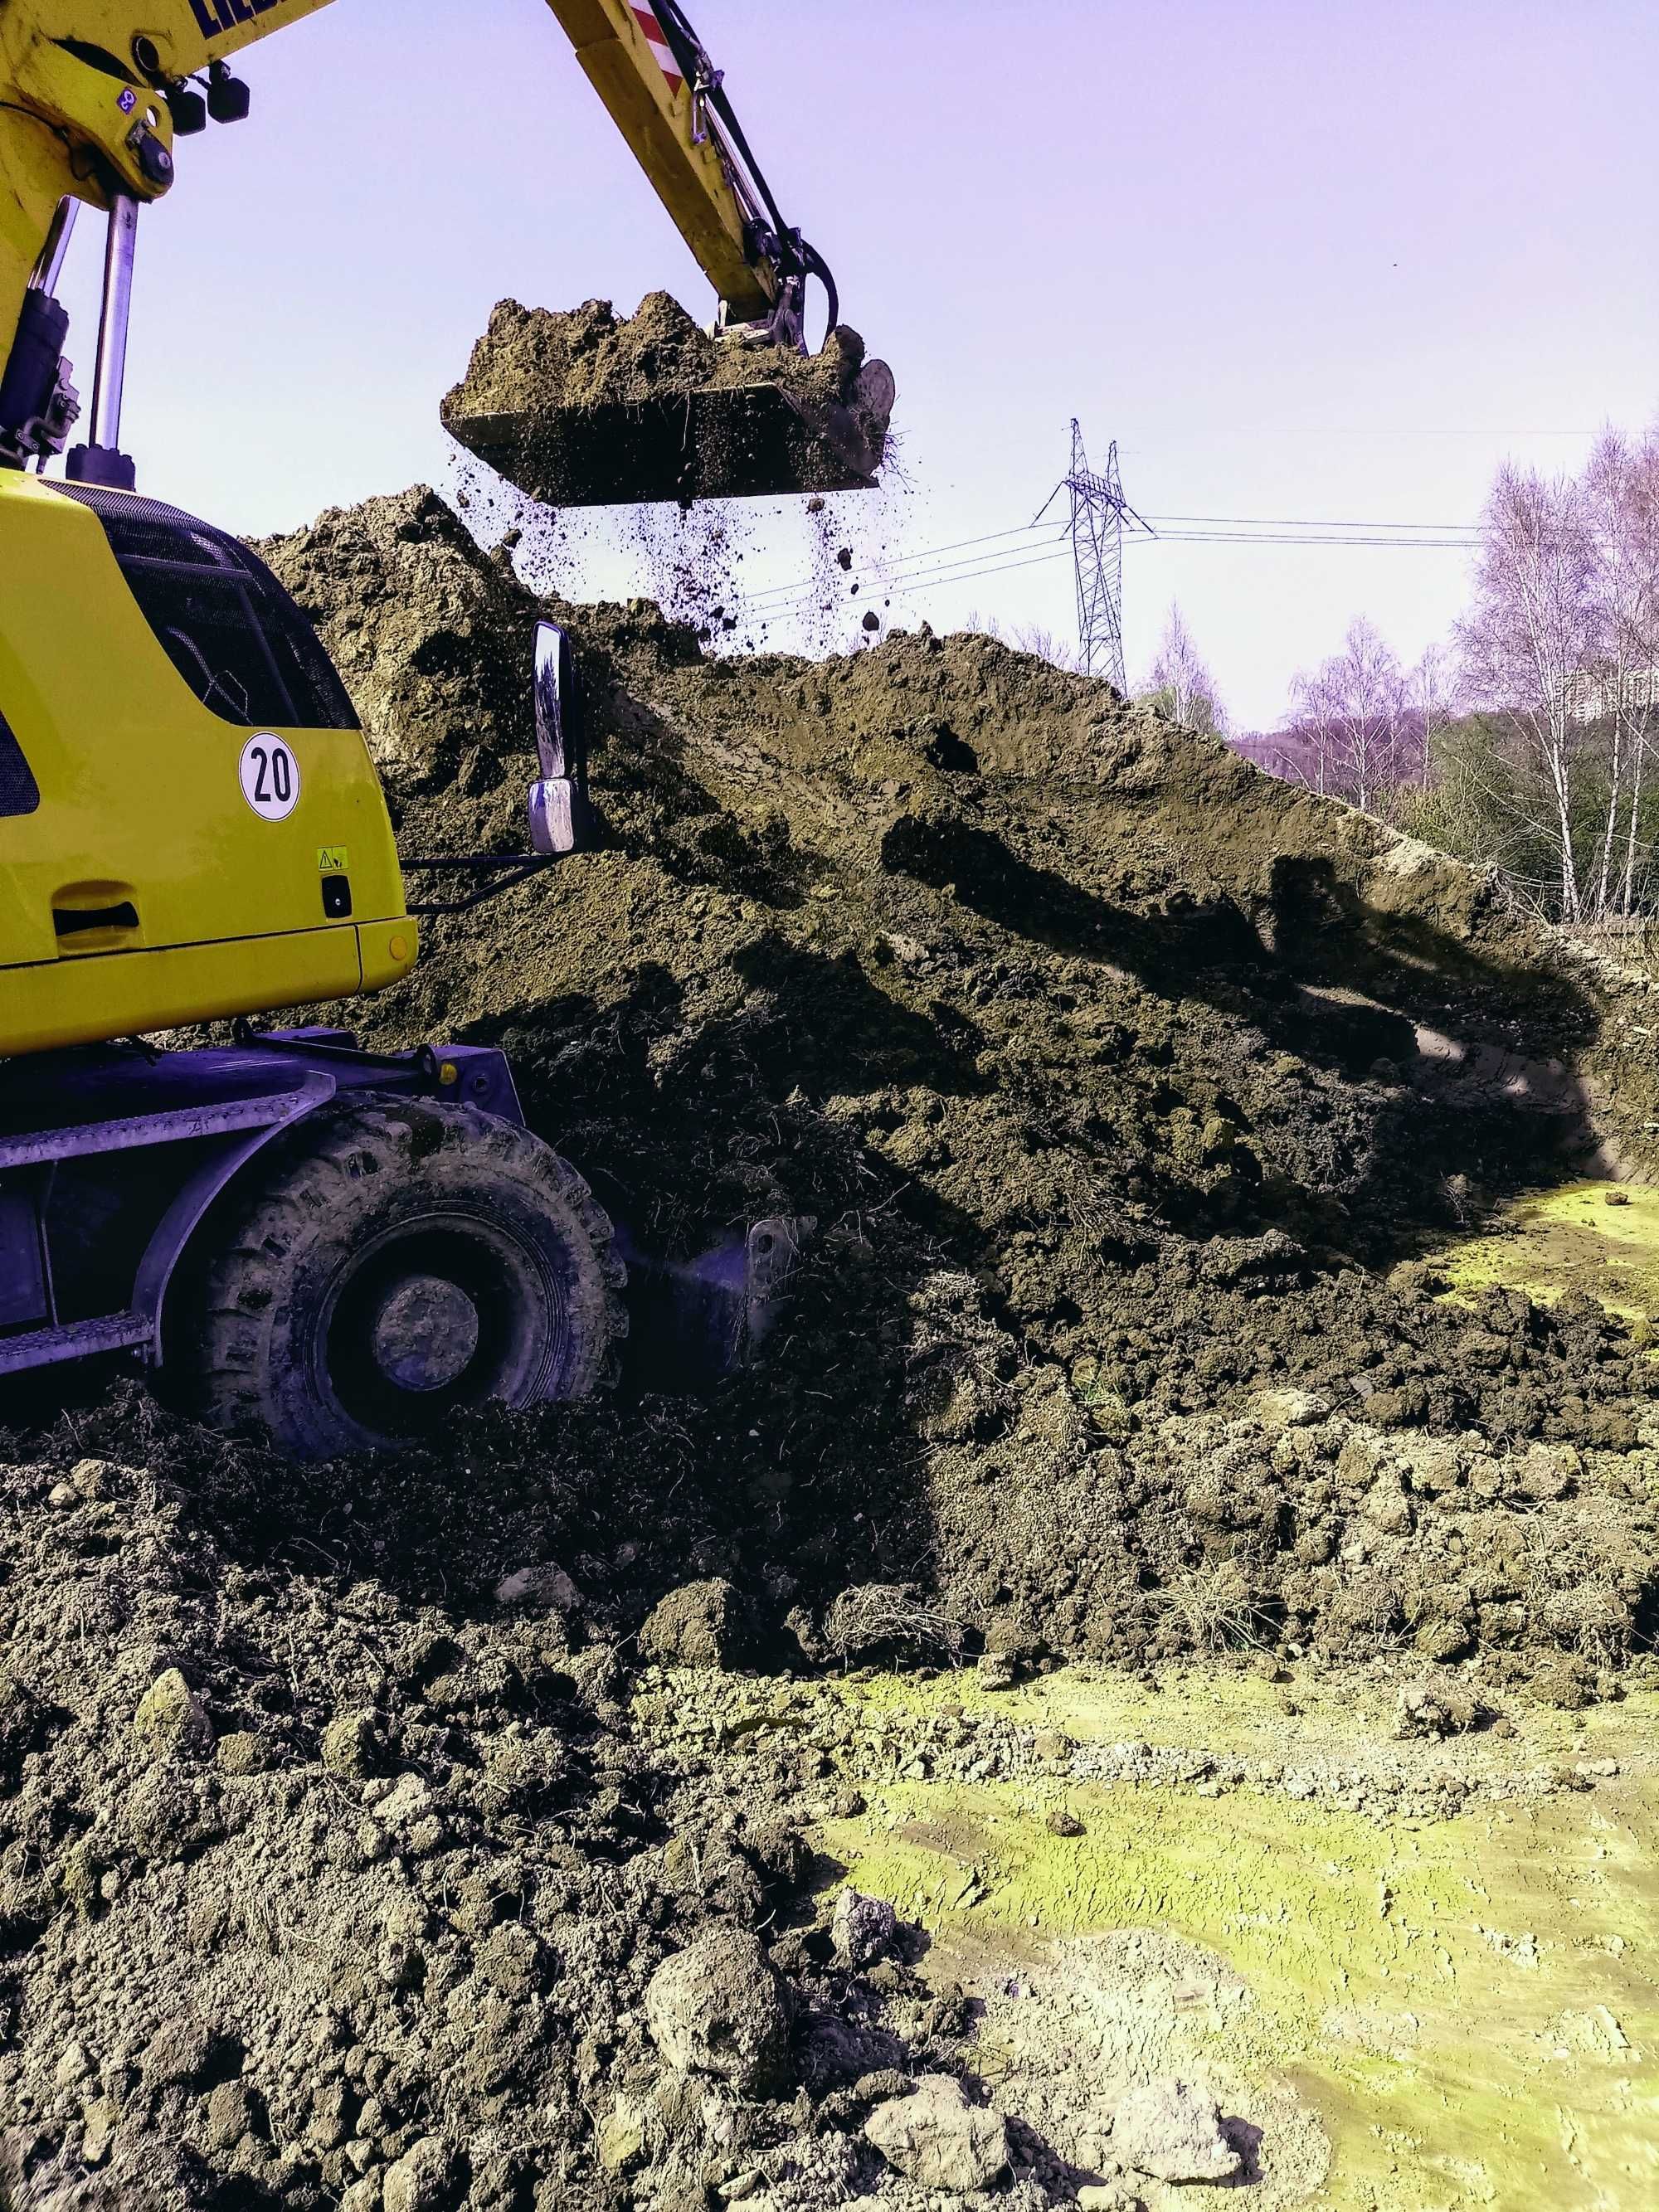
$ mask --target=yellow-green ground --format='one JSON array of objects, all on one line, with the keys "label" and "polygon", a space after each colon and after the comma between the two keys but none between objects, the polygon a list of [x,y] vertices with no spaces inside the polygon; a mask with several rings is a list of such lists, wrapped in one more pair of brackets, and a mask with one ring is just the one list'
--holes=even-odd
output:
[{"label": "yellow-green ground", "polygon": [[[1516,2212],[1644,2212],[1659,2201],[1659,1798],[1654,1784],[1659,1696],[1647,1692],[1575,1723],[1559,1714],[1529,1716],[1502,1760],[1511,1771],[1563,1757],[1620,1761],[1621,1775],[1587,1793],[1477,1806],[1449,1821],[1382,1824],[1321,1801],[1039,1779],[981,1787],[901,1783],[872,1797],[866,1814],[822,1828],[819,1843],[857,1887],[889,1898],[933,1938],[933,1970],[946,1977],[1055,1964],[1054,1944],[1129,1929],[1174,1934],[1225,1962],[1246,1984],[1249,1999],[1189,2021],[1174,2056],[1212,2057],[1273,2099],[1290,2088],[1318,2116],[1333,2149],[1329,2178],[1301,2201],[1346,2212],[1455,2212],[1481,2205]],[[1062,1728],[1077,1738],[1224,1746],[1236,1757],[1317,1755],[1387,1731],[1382,1697],[1333,1685],[1293,1725],[1266,1686],[1192,1669],[1157,1693],[1075,1670],[998,1702],[1008,1717]],[[1062,1805],[1085,1828],[1072,1840],[1050,1832],[1045,1815]],[[1465,1772],[1497,1756],[1471,1751]],[[896,1685],[869,1686],[884,1703]]]},{"label": "yellow-green ground", "polygon": [[1492,1232],[1462,1240],[1434,1255],[1434,1262],[1457,1291],[1500,1285],[1523,1290],[1539,1301],[1553,1303],[1570,1289],[1583,1291],[1627,1316],[1659,1316],[1659,1188],[1589,1182],[1532,1194],[1516,1202]]},{"label": "yellow-green ground", "polygon": [[[1301,2191],[1301,2202],[1334,2212],[1648,2212],[1659,2203],[1659,1694],[1647,1690],[1583,1716],[1527,1712],[1517,1740],[1480,1737],[1389,1750],[1385,1692],[1333,1676],[1283,1694],[1265,1683],[1195,1667],[1170,1672],[1156,1692],[1092,1669],[1071,1669],[997,1702],[1002,1711],[1089,1740],[1194,1747],[1242,1760],[1343,1759],[1422,1775],[1437,1765],[1474,1779],[1544,1765],[1614,1759],[1620,1771],[1589,1791],[1507,1802],[1480,1798],[1448,1820],[1376,1820],[1318,1798],[1041,1779],[980,1786],[906,1782],[872,1794],[866,1814],[823,1827],[820,1844],[857,1887],[889,1898],[933,1938],[930,1972],[984,1989],[1085,1964],[1089,1941],[1139,1929],[1180,1937],[1247,1992],[1223,2003],[1212,1974],[1166,2051],[1252,2084],[1263,2115],[1310,2109],[1331,2146],[1328,2174]],[[1626,1314],[1659,1321],[1659,1189],[1589,1183],[1523,1199],[1500,1227],[1435,1255],[1454,1292],[1502,1283],[1549,1303],[1577,1289]],[[866,1697],[915,1706],[975,1696],[951,1683],[870,1682]],[[1076,1838],[1052,1833],[1046,1817],[1062,1808],[1084,1826]],[[1198,2189],[1152,2193],[1157,2205],[1202,2199]],[[996,2036],[988,2033],[986,2072],[996,2083]]]}]

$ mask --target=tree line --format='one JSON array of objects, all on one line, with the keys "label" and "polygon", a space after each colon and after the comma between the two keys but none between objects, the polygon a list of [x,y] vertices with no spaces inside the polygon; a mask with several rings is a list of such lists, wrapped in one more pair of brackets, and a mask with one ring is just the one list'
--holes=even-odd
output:
[{"label": "tree line", "polygon": [[[1551,477],[1508,464],[1498,472],[1483,512],[1469,602],[1448,644],[1407,667],[1367,617],[1354,619],[1338,653],[1292,678],[1291,709],[1277,732],[1237,741],[1261,765],[1358,806],[1498,875],[1529,909],[1573,926],[1605,927],[1654,911],[1659,895],[1659,430],[1635,441],[1608,429],[1579,473]],[[1227,722],[1218,690],[1176,608],[1144,694],[1192,729],[1224,735]]]}]

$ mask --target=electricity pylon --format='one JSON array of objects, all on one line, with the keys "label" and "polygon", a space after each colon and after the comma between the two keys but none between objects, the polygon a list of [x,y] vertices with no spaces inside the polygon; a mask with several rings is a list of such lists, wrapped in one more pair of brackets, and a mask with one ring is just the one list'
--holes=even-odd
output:
[{"label": "electricity pylon", "polygon": [[1125,499],[1115,441],[1111,443],[1104,474],[1091,471],[1079,422],[1073,419],[1071,468],[1036,518],[1040,522],[1062,492],[1070,496],[1070,530],[1075,560],[1079,647],[1084,673],[1105,678],[1121,696],[1127,689],[1122,638],[1122,544],[1127,526],[1156,534]]}]

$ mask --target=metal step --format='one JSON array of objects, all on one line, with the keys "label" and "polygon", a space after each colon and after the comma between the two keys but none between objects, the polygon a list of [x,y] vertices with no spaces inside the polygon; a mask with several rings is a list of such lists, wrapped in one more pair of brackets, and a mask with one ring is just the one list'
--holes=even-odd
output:
[{"label": "metal step", "polygon": [[33,1368],[133,1348],[149,1342],[155,1334],[154,1322],[135,1312],[128,1311],[99,1319],[25,1333],[0,1340],[0,1376],[22,1372]]}]

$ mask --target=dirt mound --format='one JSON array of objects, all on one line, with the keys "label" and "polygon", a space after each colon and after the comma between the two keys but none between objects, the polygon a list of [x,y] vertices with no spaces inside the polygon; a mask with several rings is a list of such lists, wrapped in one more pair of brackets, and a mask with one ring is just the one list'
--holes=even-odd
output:
[{"label": "dirt mound", "polygon": [[[923,2202],[903,2166],[923,2136],[1015,2209],[1147,2197],[1178,2144],[1116,2145],[1097,2069],[980,2104],[973,2021],[902,1928],[854,1968],[796,1821],[855,1818],[880,1778],[1111,1773],[1138,1787],[1270,1788],[1267,1769],[1130,1743],[1079,1750],[990,1698],[1061,1654],[1301,1653],[1310,1674],[1405,1649],[1423,1715],[1489,1715],[1527,1694],[1571,1705],[1607,1690],[1655,1627],[1659,1440],[1644,1328],[1498,1291],[1449,1306],[1416,1246],[1584,1143],[1569,1064],[1602,1033],[1600,1001],[1465,872],[987,640],[902,635],[848,661],[720,660],[647,606],[570,611],[592,696],[605,848],[431,935],[410,982],[349,1016],[379,1042],[461,1036],[508,1048],[531,1115],[647,1245],[687,1252],[770,1212],[817,1223],[768,1362],[700,1395],[627,1388],[617,1400],[459,1423],[438,1447],[353,1466],[282,1468],[117,1397],[0,1456],[0,2205],[524,2212],[751,2201],[775,2209]],[[406,853],[520,847],[535,600],[426,492],[336,514],[267,550],[335,652],[386,778]],[[894,1651],[977,1668],[972,1690],[917,1728],[809,1673]],[[1301,2142],[1290,2118],[1246,2105],[1267,2172]],[[1363,1777],[1297,1772],[1282,1786],[1369,1805]],[[1419,1775],[1414,1808],[1454,1802]]]},{"label": "dirt mound", "polygon": [[595,301],[568,313],[526,308],[511,299],[497,304],[462,382],[442,402],[442,423],[462,445],[536,500],[556,507],[828,491],[868,483],[881,463],[893,401],[892,379],[878,363],[866,370],[863,340],[844,325],[831,331],[816,357],[744,338],[719,339],[703,329],[666,293],[649,294],[634,318],[618,318],[609,302]]},{"label": "dirt mound", "polygon": [[[963,2024],[893,1964],[879,1991],[832,1959],[793,1906],[808,1854],[750,1759],[723,1778],[632,1742],[611,1615],[547,1565],[480,1608],[418,1602],[385,1578],[340,1579],[325,1513],[310,1539],[260,1556],[247,1542],[250,1510],[285,1471],[196,1441],[125,1405],[90,1423],[155,1465],[76,1456],[67,1431],[37,1462],[0,1468],[7,1671],[0,1674],[0,2205],[87,2212],[213,2212],[258,2205],[391,2212],[573,2212],[630,2203],[682,2205],[762,2162],[799,2185],[775,2203],[828,2207],[881,2181],[881,2159],[855,2136],[869,2104],[854,2087],[873,2067],[959,2070]],[[709,1954],[743,1965],[756,1989],[733,1996],[703,1966]],[[730,2063],[738,2028],[750,2035],[753,2064]],[[1052,2176],[1057,2160],[1036,2145],[1026,2162]]]},{"label": "dirt mound", "polygon": [[[441,923],[411,982],[352,1018],[382,1041],[444,1034],[507,1048],[536,1127],[575,1160],[645,1243],[688,1252],[769,1212],[817,1221],[792,1322],[765,1370],[684,1409],[676,1507],[641,1523],[640,1600],[690,1575],[725,1575],[812,1623],[848,1586],[914,1587],[970,1638],[1006,1628],[1041,1648],[1127,1654],[1281,1639],[1357,1650],[1413,1639],[1436,1654],[1568,1650],[1601,1664],[1649,1631],[1655,1582],[1645,1339],[1581,1303],[1550,1313],[1504,1293],[1448,1306],[1432,1279],[1398,1262],[1507,1187],[1553,1174],[1589,1141],[1568,1062],[1600,1035],[1604,1012],[1579,975],[1466,870],[1073,678],[980,638],[902,635],[848,660],[705,659],[694,637],[642,605],[557,612],[577,633],[591,684],[606,848],[459,923]],[[533,599],[428,493],[334,514],[267,551],[335,650],[392,786],[406,851],[513,846],[531,764],[526,708]],[[629,1403],[580,1423],[580,1452],[626,1455],[642,1414]],[[1596,1622],[1575,1613],[1569,1591],[1593,1553]]]}]

